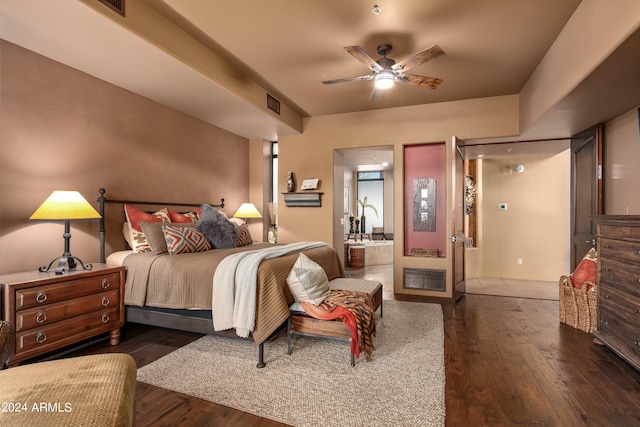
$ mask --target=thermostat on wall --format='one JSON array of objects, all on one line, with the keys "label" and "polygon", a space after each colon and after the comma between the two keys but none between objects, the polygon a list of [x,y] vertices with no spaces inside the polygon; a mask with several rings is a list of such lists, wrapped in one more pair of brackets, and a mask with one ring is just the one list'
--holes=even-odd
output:
[{"label": "thermostat on wall", "polygon": [[498,210],[507,210],[507,204],[505,203],[499,203],[498,206]]}]

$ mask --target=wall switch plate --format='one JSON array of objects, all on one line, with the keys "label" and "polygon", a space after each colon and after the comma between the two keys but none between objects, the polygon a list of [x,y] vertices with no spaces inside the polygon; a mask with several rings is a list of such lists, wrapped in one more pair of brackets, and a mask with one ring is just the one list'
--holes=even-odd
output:
[{"label": "wall switch plate", "polygon": [[498,210],[507,210],[507,204],[505,203],[499,203],[498,206]]},{"label": "wall switch plate", "polygon": [[522,265],[523,261],[522,258],[518,258],[517,261],[518,265]]}]

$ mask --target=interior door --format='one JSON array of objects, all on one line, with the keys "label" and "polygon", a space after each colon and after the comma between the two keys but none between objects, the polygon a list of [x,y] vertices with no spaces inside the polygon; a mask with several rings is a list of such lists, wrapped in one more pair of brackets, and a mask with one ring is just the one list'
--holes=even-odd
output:
[{"label": "interior door", "polygon": [[452,260],[452,266],[454,290],[454,301],[458,301],[466,293],[464,261],[465,247],[464,216],[464,186],[465,182],[464,153],[464,142],[453,136],[452,141],[452,234],[451,238],[453,259]]},{"label": "interior door", "polygon": [[578,265],[583,257],[595,244],[596,231],[594,222],[590,216],[603,214],[602,189],[602,125],[598,125],[573,136],[571,142],[571,233],[571,252],[570,256],[571,272]]}]

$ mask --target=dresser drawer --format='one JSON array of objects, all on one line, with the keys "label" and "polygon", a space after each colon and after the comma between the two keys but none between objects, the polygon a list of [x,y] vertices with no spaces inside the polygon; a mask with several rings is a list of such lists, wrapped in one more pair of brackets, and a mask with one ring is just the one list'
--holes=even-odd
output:
[{"label": "dresser drawer", "polygon": [[617,313],[601,307],[599,311],[598,331],[609,339],[614,339],[620,346],[619,351],[629,357],[640,360],[640,326],[636,324],[631,324],[627,321],[618,317]]},{"label": "dresser drawer", "polygon": [[119,289],[120,285],[120,276],[117,272],[111,274],[89,277],[47,285],[18,290],[16,293],[15,309],[20,310],[35,307],[39,307],[53,303],[62,301],[109,290]]},{"label": "dresser drawer", "polygon": [[640,268],[630,268],[628,264],[602,256],[599,259],[599,264],[600,274],[599,276],[600,284],[606,284],[618,288],[624,292],[627,292],[635,296],[640,297]]},{"label": "dresser drawer", "polygon": [[83,314],[100,310],[109,307],[118,307],[119,303],[119,292],[117,288],[112,291],[95,294],[34,308],[18,311],[16,314],[16,322],[15,326],[16,332],[42,326]]},{"label": "dresser drawer", "polygon": [[598,302],[601,308],[613,313],[617,313],[617,316],[622,318],[633,325],[640,325],[640,297],[636,297],[620,290],[604,284],[601,284],[600,291],[600,298]]},{"label": "dresser drawer", "polygon": [[609,238],[636,239],[640,242],[640,227],[633,227],[621,225],[606,225],[602,224],[604,225],[600,225],[599,232],[600,235],[605,236]]},{"label": "dresser drawer", "polygon": [[16,344],[15,353],[27,353],[33,350],[37,355],[66,345],[69,341],[73,342],[85,337],[95,336],[98,330],[108,331],[116,328],[122,325],[122,319],[120,319],[118,306],[107,309],[82,315],[48,325],[20,332],[16,334]]},{"label": "dresser drawer", "polygon": [[621,260],[630,262],[636,264],[640,264],[640,242],[627,241],[604,238],[600,238],[600,255]]}]

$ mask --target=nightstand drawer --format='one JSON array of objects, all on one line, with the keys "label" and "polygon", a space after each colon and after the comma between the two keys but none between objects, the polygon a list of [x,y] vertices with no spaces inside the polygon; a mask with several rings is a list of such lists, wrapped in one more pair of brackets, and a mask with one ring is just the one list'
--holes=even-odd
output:
[{"label": "nightstand drawer", "polygon": [[120,286],[119,273],[113,273],[111,274],[84,278],[42,286],[18,290],[16,293],[15,309],[19,310],[46,305],[79,297],[109,290],[119,289]]},{"label": "nightstand drawer", "polygon": [[119,303],[119,291],[115,289],[112,291],[95,294],[43,306],[20,311],[16,313],[16,321],[15,328],[17,332],[50,324],[55,322],[91,312],[98,311],[104,308],[113,307],[118,307]]},{"label": "nightstand drawer", "polygon": [[16,334],[16,346],[15,350],[16,354],[21,353],[25,353],[24,358],[28,357],[27,353],[34,349],[36,354],[40,354],[67,345],[67,341],[74,342],[86,337],[94,336],[102,330],[106,332],[118,327],[122,324],[119,314],[119,307],[111,308],[75,317],[49,325],[24,331]]}]

